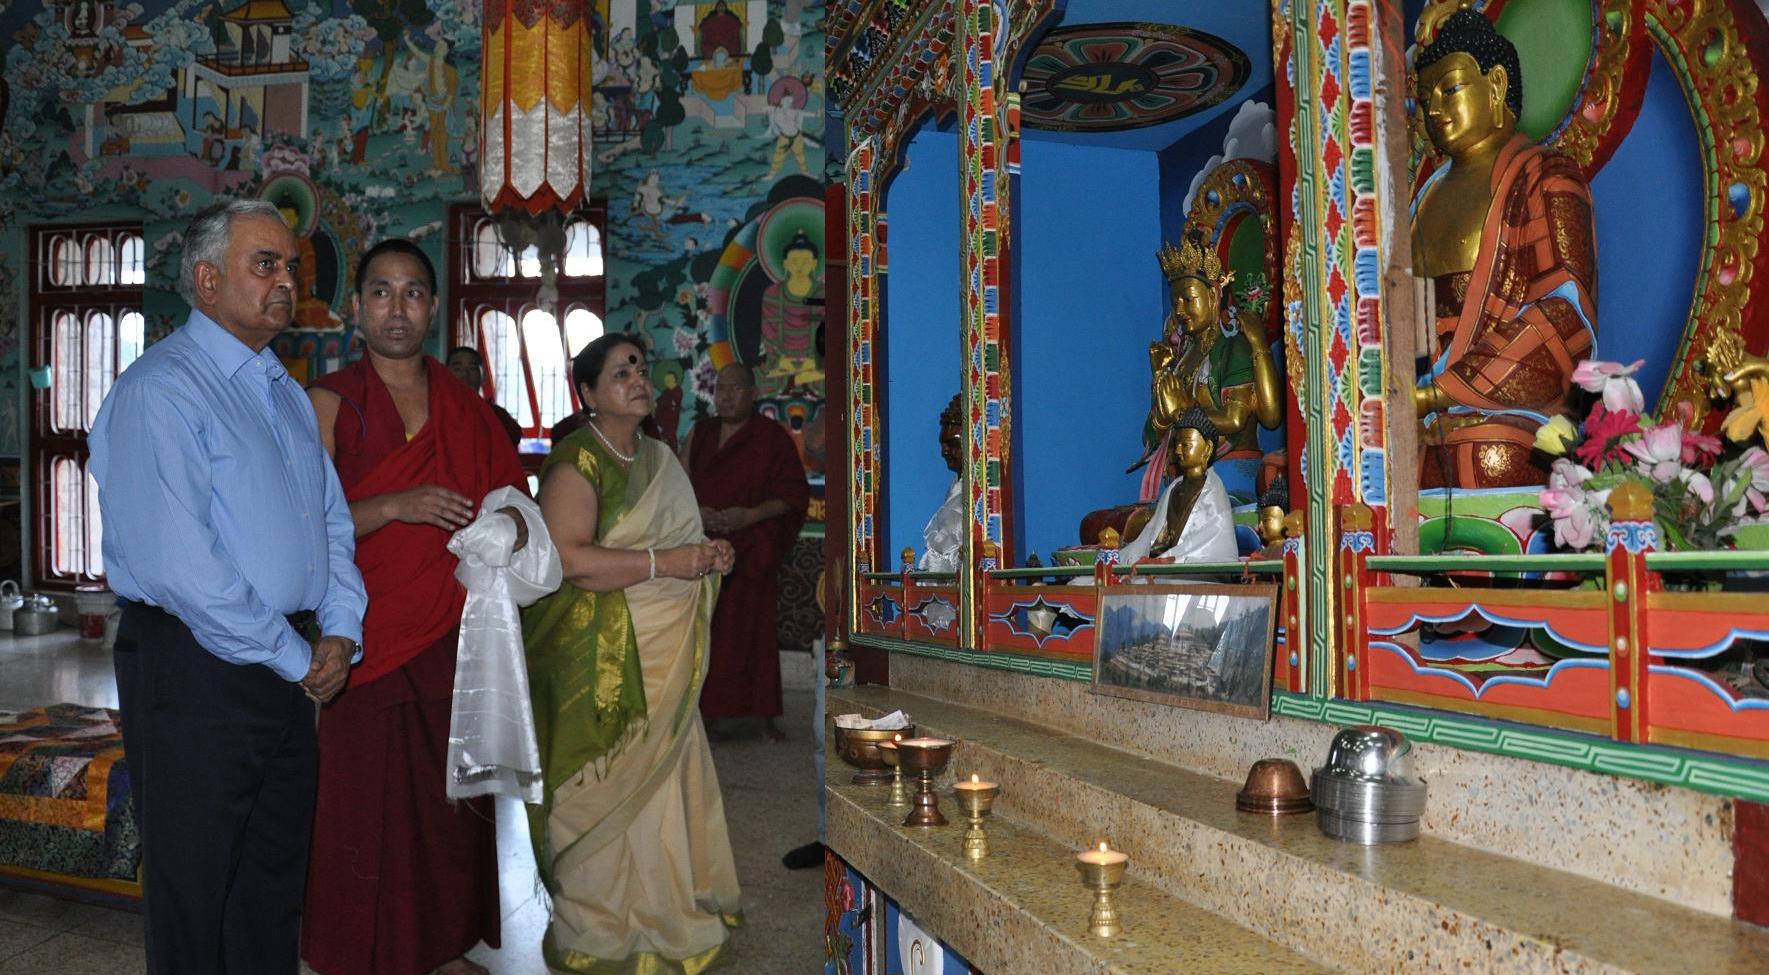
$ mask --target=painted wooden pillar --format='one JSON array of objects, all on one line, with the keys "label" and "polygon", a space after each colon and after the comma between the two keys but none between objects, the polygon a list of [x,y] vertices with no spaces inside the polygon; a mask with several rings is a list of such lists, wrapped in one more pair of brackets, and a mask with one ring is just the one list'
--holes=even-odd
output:
[{"label": "painted wooden pillar", "polygon": [[[882,468],[882,446],[877,435],[880,429],[877,391],[877,324],[883,284],[876,236],[877,208],[882,202],[874,191],[880,157],[876,139],[869,137],[857,143],[847,159],[847,241],[849,261],[849,296],[846,367],[851,380],[848,390],[847,436],[849,444],[848,507],[848,558],[855,580],[881,566],[877,520]],[[848,613],[851,627],[859,627],[858,585],[850,587]]]},{"label": "painted wooden pillar", "polygon": [[[958,83],[960,149],[962,332],[964,359],[964,483],[971,513],[959,583],[961,595],[960,646],[984,646],[983,579],[988,570],[1013,562],[1006,525],[1010,458],[1008,315],[1003,290],[1008,215],[1004,62],[1000,59],[1006,36],[1001,8],[985,0],[958,0],[957,56],[963,58]],[[1001,557],[990,555],[985,546],[991,542]]]},{"label": "painted wooden pillar", "polygon": [[1275,686],[1283,690],[1300,693],[1306,691],[1309,647],[1301,627],[1303,567],[1303,539],[1305,518],[1301,511],[1294,511],[1285,518],[1282,552],[1283,570],[1280,598],[1280,611],[1285,633],[1285,645],[1277,665]]},{"label": "painted wooden pillar", "polygon": [[1344,508],[1337,565],[1340,610],[1334,682],[1340,696],[1355,700],[1369,699],[1367,626],[1362,595],[1371,582],[1366,566],[1366,559],[1375,552],[1374,511],[1364,503],[1353,503]]},{"label": "painted wooden pillar", "polygon": [[1653,516],[1653,494],[1640,483],[1630,480],[1613,490],[1608,499],[1611,521],[1605,544],[1607,564],[1606,580],[1610,611],[1610,650],[1612,733],[1619,741],[1642,742],[1648,741],[1649,666],[1646,595],[1653,582],[1646,565],[1646,556],[1657,549],[1658,535]]},{"label": "painted wooden pillar", "polygon": [[[1349,536],[1368,543],[1370,553],[1387,551],[1390,539],[1386,333],[1385,282],[1397,256],[1387,249],[1396,233],[1394,214],[1408,181],[1390,175],[1388,141],[1406,137],[1386,125],[1398,93],[1377,87],[1395,69],[1378,55],[1378,45],[1403,43],[1381,32],[1401,29],[1386,0],[1277,0],[1273,10],[1280,106],[1289,108],[1282,162],[1295,175],[1285,253],[1286,351],[1301,362],[1289,370],[1306,429],[1301,463],[1309,531],[1303,542],[1307,570],[1305,628],[1311,695],[1350,694],[1340,680],[1353,652],[1337,645],[1346,632],[1344,579],[1332,577],[1341,565],[1340,545]],[[1341,523],[1354,503],[1368,507],[1369,522],[1356,527]],[[1394,367],[1411,370],[1410,360]]]}]

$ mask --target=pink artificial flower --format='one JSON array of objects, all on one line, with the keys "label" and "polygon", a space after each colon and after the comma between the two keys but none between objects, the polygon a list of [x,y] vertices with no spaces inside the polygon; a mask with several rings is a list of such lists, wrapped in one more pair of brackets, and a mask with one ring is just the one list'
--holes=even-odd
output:
[{"label": "pink artificial flower", "polygon": [[1580,487],[1594,476],[1591,471],[1566,458],[1560,458],[1553,462],[1549,473],[1548,486],[1552,489],[1560,489]]},{"label": "pink artificial flower", "polygon": [[1705,434],[1694,428],[1694,405],[1686,399],[1677,403],[1678,423],[1683,429],[1681,462],[1685,465],[1695,465],[1705,470],[1712,467],[1724,447],[1718,437]]},{"label": "pink artificial flower", "polygon": [[1762,447],[1753,445],[1741,454],[1738,459],[1740,469],[1750,473],[1753,490],[1769,491],[1769,454]]},{"label": "pink artificial flower", "polygon": [[[1745,500],[1756,514],[1760,515],[1769,509],[1769,454],[1761,447],[1753,445],[1738,458],[1738,473],[1750,476],[1750,482],[1745,491]],[[1736,514],[1742,515],[1743,511],[1735,511]]]},{"label": "pink artificial flower", "polygon": [[1565,549],[1582,550],[1592,545],[1600,527],[1606,525],[1607,517],[1605,506],[1609,490],[1587,493],[1580,487],[1546,488],[1540,494],[1540,500],[1552,519],[1556,543]]},{"label": "pink artificial flower", "polygon": [[1615,362],[1588,360],[1580,362],[1575,368],[1572,381],[1588,392],[1601,394],[1605,406],[1612,412],[1629,412],[1639,414],[1644,408],[1644,397],[1639,385],[1632,377],[1645,362],[1641,358],[1627,367]]},{"label": "pink artificial flower", "polygon": [[1699,500],[1704,509],[1713,504],[1715,497],[1715,490],[1709,477],[1703,473],[1686,469],[1680,470],[1676,477],[1683,485],[1687,493],[1692,495]]},{"label": "pink artificial flower", "polygon": [[1594,405],[1584,424],[1585,440],[1575,451],[1577,457],[1586,467],[1599,468],[1609,460],[1627,461],[1629,454],[1615,441],[1626,436],[1640,433],[1639,418],[1636,413],[1608,410],[1603,403]]},{"label": "pink artificial flower", "polygon": [[1640,437],[1623,443],[1622,448],[1636,459],[1638,472],[1658,483],[1668,483],[1677,478],[1682,470],[1683,428],[1674,422],[1645,428]]}]

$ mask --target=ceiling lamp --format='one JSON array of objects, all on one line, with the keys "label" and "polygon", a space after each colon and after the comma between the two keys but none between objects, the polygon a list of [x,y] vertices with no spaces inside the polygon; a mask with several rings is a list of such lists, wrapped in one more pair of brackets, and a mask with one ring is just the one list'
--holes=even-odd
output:
[{"label": "ceiling lamp", "polygon": [[585,0],[485,0],[483,21],[481,194],[486,211],[496,217],[504,245],[516,254],[533,244],[540,252],[544,307],[551,308],[565,243],[564,216],[585,201],[591,171],[591,40]]}]

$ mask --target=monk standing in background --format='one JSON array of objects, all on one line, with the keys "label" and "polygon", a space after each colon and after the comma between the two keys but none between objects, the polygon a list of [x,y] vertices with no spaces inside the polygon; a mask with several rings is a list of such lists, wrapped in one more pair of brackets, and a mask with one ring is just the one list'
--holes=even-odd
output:
[{"label": "monk standing in background", "polygon": [[[371,603],[364,622],[364,659],[337,700],[320,713],[319,780],[302,954],[320,975],[483,975],[487,970],[461,956],[481,941],[497,948],[500,936],[494,809],[488,796],[453,802],[445,796],[445,762],[464,589],[453,576],[458,561],[445,547],[453,533],[473,520],[478,502],[493,488],[527,483],[515,450],[489,405],[422,350],[438,304],[431,260],[411,241],[391,238],[368,250],[358,265],[353,309],[367,351],[361,361],[317,380],[309,391],[325,448],[333,456],[354,520],[357,562]],[[515,513],[518,549],[526,543],[524,521]]]},{"label": "monk standing in background", "polygon": [[714,388],[715,416],[698,422],[690,432],[682,460],[693,483],[707,537],[729,539],[736,552],[735,569],[727,576],[712,619],[711,660],[699,707],[705,720],[761,718],[770,741],[785,737],[774,720],[782,714],[777,617],[779,568],[796,540],[810,499],[803,463],[791,438],[774,420],[754,413],[755,377],[749,367],[735,362],[719,371]]}]

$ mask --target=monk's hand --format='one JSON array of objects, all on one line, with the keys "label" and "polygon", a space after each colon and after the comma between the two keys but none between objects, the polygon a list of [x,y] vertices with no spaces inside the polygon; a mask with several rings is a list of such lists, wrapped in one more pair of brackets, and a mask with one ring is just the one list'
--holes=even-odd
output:
[{"label": "monk's hand", "polygon": [[721,532],[725,530],[723,526],[723,511],[703,506],[699,509],[703,524],[703,529],[708,532]]},{"label": "monk's hand", "polygon": [[499,512],[511,518],[516,526],[516,537],[512,551],[521,551],[527,543],[529,536],[526,520],[516,508],[509,506],[499,509]]},{"label": "monk's hand", "polygon": [[344,687],[355,646],[354,641],[341,636],[324,636],[313,647],[309,672],[300,682],[304,691],[309,698],[322,705],[329,702]]},{"label": "monk's hand", "polygon": [[729,541],[722,539],[708,541],[707,546],[712,549],[712,570],[722,574],[729,573],[735,564],[735,550]]},{"label": "monk's hand", "polygon": [[473,520],[473,502],[459,493],[438,485],[431,484],[382,495],[389,519],[414,524],[427,524],[452,532],[464,527]]},{"label": "monk's hand", "polygon": [[751,508],[738,506],[724,509],[717,514],[722,533],[728,533],[739,531],[756,523],[755,509]]}]

